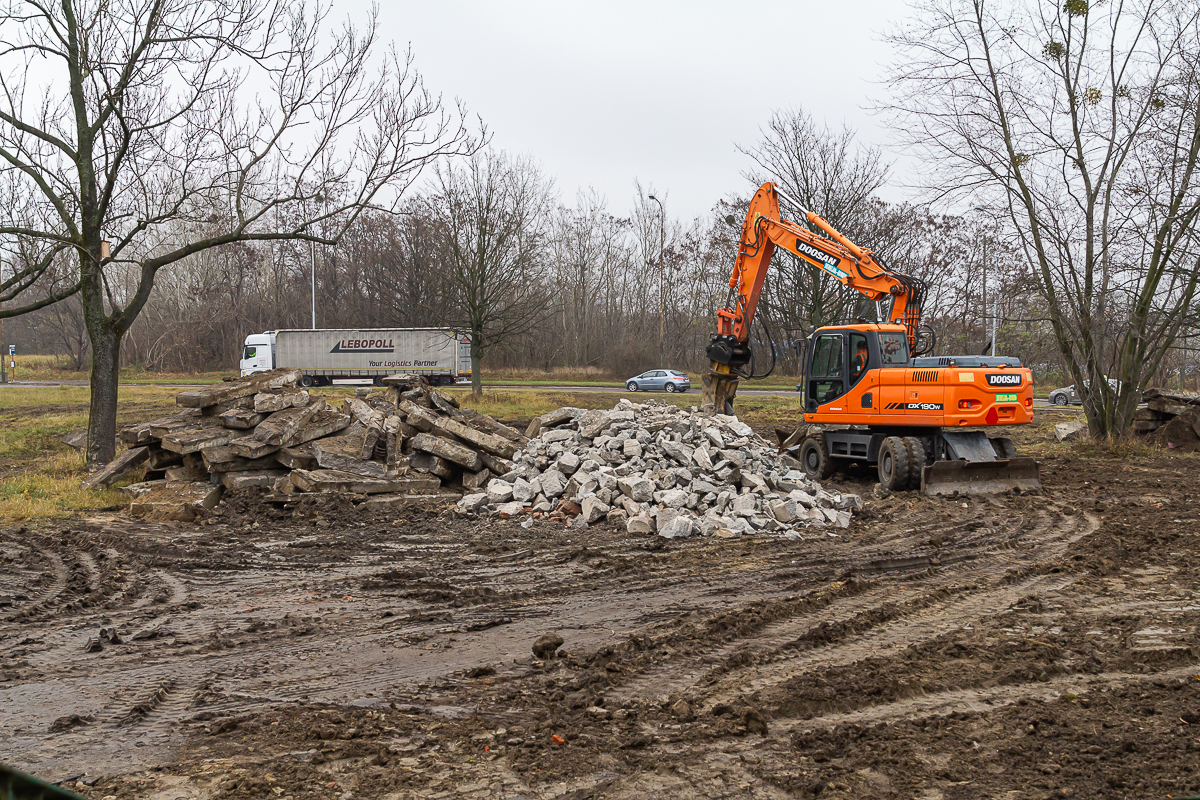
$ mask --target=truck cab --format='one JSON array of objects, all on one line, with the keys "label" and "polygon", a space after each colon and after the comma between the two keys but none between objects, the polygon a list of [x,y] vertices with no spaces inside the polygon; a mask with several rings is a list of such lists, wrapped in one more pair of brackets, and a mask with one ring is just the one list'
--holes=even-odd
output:
[{"label": "truck cab", "polygon": [[240,373],[242,377],[269,370],[274,369],[274,356],[275,334],[271,332],[257,334],[251,334],[246,337],[244,344],[243,356],[240,362]]}]

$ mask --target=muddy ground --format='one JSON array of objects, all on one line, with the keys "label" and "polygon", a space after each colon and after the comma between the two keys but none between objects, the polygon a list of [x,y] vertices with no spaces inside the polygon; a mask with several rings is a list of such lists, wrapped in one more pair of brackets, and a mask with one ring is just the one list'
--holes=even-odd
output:
[{"label": "muddy ground", "polygon": [[[67,785],[89,798],[420,798],[853,797],[942,798],[1075,797],[1152,798],[1200,793],[1200,457],[1043,446],[1044,495],[961,499],[901,495],[876,500],[868,477],[841,477],[837,486],[866,495],[867,506],[849,530],[791,541],[770,536],[670,541],[600,525],[581,534],[544,521],[527,530],[510,521],[462,519],[447,508],[417,506],[387,514],[362,514],[336,504],[312,504],[284,514],[241,495],[202,525],[166,525],[112,517],[0,532],[0,760]],[[534,658],[532,642],[551,630],[565,640],[557,659]]]}]

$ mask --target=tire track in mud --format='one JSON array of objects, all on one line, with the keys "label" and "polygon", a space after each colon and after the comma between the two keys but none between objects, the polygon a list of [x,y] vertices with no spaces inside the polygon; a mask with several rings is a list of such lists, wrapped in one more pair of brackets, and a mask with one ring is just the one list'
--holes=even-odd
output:
[{"label": "tire track in mud", "polygon": [[830,713],[807,719],[773,718],[772,726],[784,732],[800,732],[834,727],[844,724],[869,725],[948,715],[954,713],[980,713],[990,711],[1025,700],[1054,700],[1065,694],[1081,694],[1115,688],[1130,684],[1193,677],[1196,673],[1195,665],[1148,673],[1109,672],[1094,674],[1070,674],[1051,677],[1045,681],[980,688],[962,688],[927,694],[841,713]]},{"label": "tire track in mud", "polygon": [[[918,585],[896,586],[901,577],[893,575],[873,591],[826,608],[800,613],[724,643],[715,643],[683,663],[675,659],[634,675],[612,693],[621,700],[698,691],[713,703],[728,702],[780,683],[813,667],[851,663],[881,651],[907,647],[943,633],[947,625],[962,625],[1003,609],[1031,593],[1055,591],[1072,582],[1072,577],[1035,576],[1005,586],[1014,569],[1050,558],[1099,527],[1099,520],[1090,514],[1054,516],[1055,507],[1021,523],[1021,533],[1006,536],[1001,542],[970,541],[979,552],[975,557],[951,559],[949,566],[926,567]],[[867,553],[869,572],[894,572],[890,564],[880,565],[879,551]],[[906,559],[899,570],[910,571],[911,563]],[[1014,546],[1021,538],[1034,540]],[[850,569],[853,575],[865,570]]]}]

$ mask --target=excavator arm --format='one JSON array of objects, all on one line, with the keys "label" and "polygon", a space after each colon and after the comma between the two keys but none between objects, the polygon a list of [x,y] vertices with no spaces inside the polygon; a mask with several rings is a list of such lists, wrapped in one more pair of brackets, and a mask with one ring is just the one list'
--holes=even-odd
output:
[{"label": "excavator arm", "polygon": [[751,361],[750,330],[775,248],[781,247],[874,301],[882,313],[882,303],[890,298],[886,321],[905,325],[910,352],[918,353],[917,342],[923,288],[919,281],[892,271],[880,263],[871,250],[857,246],[820,216],[793,203],[804,214],[806,221],[824,234],[815,233],[805,226],[783,219],[780,210],[780,193],[774,183],[763,183],[752,199],[743,225],[739,251],[729,283],[729,295],[725,307],[717,310],[717,330],[706,351],[712,363],[710,373],[704,379],[703,407],[707,410],[730,413],[739,377],[750,377],[744,370]]}]

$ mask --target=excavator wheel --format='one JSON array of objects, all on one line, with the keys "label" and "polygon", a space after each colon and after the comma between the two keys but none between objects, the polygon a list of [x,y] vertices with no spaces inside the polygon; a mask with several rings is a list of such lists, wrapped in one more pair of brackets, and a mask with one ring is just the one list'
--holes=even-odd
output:
[{"label": "excavator wheel", "polygon": [[805,473],[809,479],[818,481],[827,479],[832,476],[834,469],[833,459],[829,456],[828,449],[824,436],[819,433],[805,439],[800,449],[799,457]]},{"label": "excavator wheel", "polygon": [[922,440],[918,437],[904,437],[904,441],[909,457],[909,473],[907,487],[913,490],[921,489],[922,471],[926,461],[926,454]]},{"label": "excavator wheel", "polygon": [[1015,444],[1010,438],[1004,437],[997,437],[989,439],[998,459],[1014,459],[1018,457],[1017,449]]},{"label": "excavator wheel", "polygon": [[902,491],[909,486],[911,467],[910,448],[906,443],[905,438],[892,436],[885,439],[882,443],[878,458],[878,467],[879,481],[883,488],[892,491]]}]

